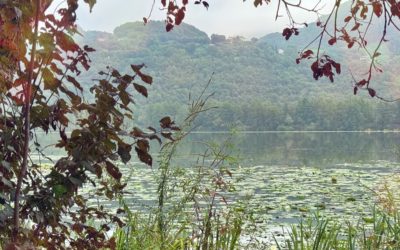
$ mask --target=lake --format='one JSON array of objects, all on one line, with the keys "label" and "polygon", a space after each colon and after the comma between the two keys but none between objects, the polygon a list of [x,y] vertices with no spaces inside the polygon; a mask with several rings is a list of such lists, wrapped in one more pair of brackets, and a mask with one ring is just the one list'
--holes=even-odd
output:
[{"label": "lake", "polygon": [[[317,212],[322,215],[337,218],[343,221],[366,218],[370,216],[374,203],[378,201],[381,193],[385,191],[386,186],[393,188],[397,186],[400,180],[398,173],[400,169],[399,148],[400,133],[366,132],[293,132],[271,133],[251,132],[249,133],[195,133],[190,135],[177,151],[175,164],[180,164],[188,167],[195,162],[198,154],[203,152],[205,148],[201,142],[219,142],[230,139],[232,146],[231,153],[239,159],[239,170],[233,171],[234,175],[243,175],[243,180],[238,186],[239,194],[251,196],[249,207],[255,211],[258,231],[261,237],[270,238],[272,234],[279,234],[280,230],[291,223],[296,223],[303,218]],[[154,175],[156,170],[139,165],[133,170],[129,186],[133,195],[126,200],[134,207],[140,210],[140,204],[144,206],[156,204],[152,198],[155,194],[155,181],[148,177]],[[158,146],[154,145],[153,150]]]},{"label": "lake", "polygon": [[[189,169],[195,162],[197,158],[205,149],[204,142],[210,143],[230,140],[231,144],[230,150],[231,155],[239,159],[239,165],[232,166],[233,177],[241,176],[243,180],[237,186],[240,196],[251,196],[248,206],[256,213],[257,230],[261,237],[270,239],[272,234],[279,234],[280,228],[284,228],[291,223],[296,223],[301,219],[315,213],[325,216],[338,218],[343,221],[366,218],[370,216],[374,203],[380,200],[380,194],[385,192],[387,187],[394,191],[400,181],[400,152],[399,148],[400,133],[386,132],[275,132],[250,132],[248,133],[194,133],[188,136],[178,149],[174,163]],[[157,173],[157,166],[150,168],[139,163],[134,163],[123,167],[128,182],[126,202],[134,210],[144,210],[156,205],[156,185],[154,177]],[[152,144],[153,157],[157,158],[158,144]],[[111,207],[115,207],[115,202],[105,202]]]},{"label": "lake", "polygon": [[187,142],[182,148],[187,149],[180,152],[183,154],[198,153],[198,141],[212,141],[219,142],[230,138],[236,149],[240,152],[240,156],[247,165],[263,165],[302,166],[307,166],[324,168],[333,166],[339,164],[364,163],[368,163],[380,161],[399,162],[400,158],[400,133],[388,132],[372,132],[368,133],[364,132],[249,132],[236,134],[226,133],[195,133],[188,136]]}]

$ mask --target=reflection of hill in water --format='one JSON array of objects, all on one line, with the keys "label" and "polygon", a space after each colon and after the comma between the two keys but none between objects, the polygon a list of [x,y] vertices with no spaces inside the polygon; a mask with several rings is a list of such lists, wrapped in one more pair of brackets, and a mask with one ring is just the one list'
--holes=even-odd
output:
[{"label": "reflection of hill in water", "polygon": [[[314,133],[294,133],[290,132],[276,133],[260,133],[238,133],[231,135],[228,133],[194,133],[188,136],[179,148],[176,160],[183,163],[193,161],[198,158],[193,154],[203,153],[205,149],[205,145],[199,142],[211,143],[212,142],[219,143],[231,137],[233,146],[232,154],[239,157],[240,162],[243,166],[270,165],[306,166],[319,167],[331,167],[338,164],[353,163],[367,163],[381,161],[399,162],[399,153],[398,146],[400,139],[400,133],[372,133],[344,132],[326,133],[322,132]],[[42,147],[54,143],[51,136],[39,136]],[[49,147],[45,150],[52,156],[63,155],[63,151],[54,147]],[[152,147],[153,157],[156,159],[160,147],[157,142],[153,142]],[[132,161],[137,161],[134,157]]]},{"label": "reflection of hill in water", "polygon": [[[336,164],[353,163],[362,163],[374,162],[383,160],[396,162],[399,160],[397,150],[397,146],[400,139],[400,134],[396,133],[342,133],[252,133],[236,134],[232,137],[235,150],[238,151],[243,165],[285,165],[302,166],[329,167]],[[186,155],[193,153],[200,153],[205,148],[194,142],[199,141],[213,141],[217,142],[229,137],[229,134],[193,134],[189,136],[188,141],[179,149],[179,154]]]}]

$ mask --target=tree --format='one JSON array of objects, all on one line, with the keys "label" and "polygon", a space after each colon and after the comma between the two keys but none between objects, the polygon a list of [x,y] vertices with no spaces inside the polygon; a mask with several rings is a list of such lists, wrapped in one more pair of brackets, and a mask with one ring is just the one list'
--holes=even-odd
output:
[{"label": "tree", "polygon": [[[147,85],[152,84],[152,77],[143,72],[145,65],[131,65],[132,73],[122,74],[111,66],[98,73],[100,78],[89,86],[94,101],[84,101],[84,87],[75,77],[90,67],[89,53],[95,50],[87,46],[80,47],[73,39],[73,35],[78,34],[76,20],[77,0],[69,0],[65,6],[58,9],[56,14],[48,14],[47,10],[53,1],[49,0],[33,0],[13,1],[1,1],[0,18],[0,54],[1,58],[0,99],[0,229],[1,241],[9,241],[7,249],[38,247],[49,249],[71,247],[76,248],[99,247],[114,248],[115,242],[113,238],[107,238],[106,232],[110,230],[110,224],[123,225],[117,215],[107,211],[102,207],[88,207],[87,198],[77,191],[85,185],[90,184],[96,187],[96,195],[113,200],[123,191],[126,184],[121,181],[122,176],[116,161],[127,163],[131,158],[133,149],[140,161],[152,166],[152,158],[149,152],[149,140],[161,141],[159,135],[172,140],[171,130],[179,130],[168,116],[161,119],[159,131],[149,126],[147,132],[135,127],[127,131],[123,129],[127,119],[132,121],[134,98],[133,91],[147,97]],[[37,139],[39,130],[45,133],[55,131],[60,135],[55,146],[64,150],[65,156],[55,161],[47,157]],[[46,158],[53,163],[49,170],[43,170],[41,165],[31,159],[34,152],[41,158]],[[94,218],[101,223],[99,228],[90,226],[88,222]],[[84,1],[93,7],[95,1]],[[32,227],[25,226],[27,222],[33,223]]]}]

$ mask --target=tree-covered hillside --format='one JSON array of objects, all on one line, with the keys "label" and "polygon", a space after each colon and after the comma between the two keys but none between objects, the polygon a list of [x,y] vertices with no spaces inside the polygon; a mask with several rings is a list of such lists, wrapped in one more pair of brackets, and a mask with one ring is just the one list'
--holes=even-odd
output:
[{"label": "tree-covered hillside", "polygon": [[[307,62],[294,63],[300,48],[312,40],[315,30],[312,23],[308,28],[301,31],[299,36],[287,41],[279,34],[271,34],[259,39],[244,40],[240,37],[227,38],[221,35],[214,35],[209,38],[206,33],[186,24],[175,27],[172,32],[164,32],[165,26],[164,22],[152,21],[145,25],[141,22],[127,23],[116,28],[112,34],[94,31],[85,32],[80,42],[94,47],[98,50],[90,56],[94,66],[89,73],[83,76],[88,81],[96,77],[95,73],[110,65],[126,71],[129,63],[146,63],[148,72],[154,77],[154,83],[149,92],[150,101],[137,99],[137,105],[145,105],[137,120],[144,123],[155,123],[156,118],[166,114],[173,114],[178,120],[185,111],[185,105],[188,101],[189,93],[195,94],[200,92],[214,71],[215,73],[209,90],[216,93],[211,103],[219,107],[203,116],[198,129],[203,130],[226,130],[233,127],[245,130],[354,130],[377,129],[396,129],[400,120],[400,114],[397,103],[388,104],[371,98],[365,92],[353,97],[352,88],[352,80],[348,67],[351,63],[353,68],[363,64],[364,55],[359,51],[351,51],[340,47],[330,50],[330,56],[341,55],[343,72],[341,76],[336,76],[334,84],[325,78],[317,82],[313,79]],[[382,59],[382,63],[389,66],[376,80],[376,88],[380,94],[389,98],[400,94],[396,87],[398,83],[396,66],[400,55],[387,46],[387,53]]]}]

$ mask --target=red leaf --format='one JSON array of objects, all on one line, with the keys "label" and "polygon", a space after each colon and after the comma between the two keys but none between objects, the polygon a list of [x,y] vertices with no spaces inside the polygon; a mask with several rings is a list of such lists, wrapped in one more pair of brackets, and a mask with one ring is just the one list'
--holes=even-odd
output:
[{"label": "red leaf", "polygon": [[122,176],[121,172],[120,172],[118,167],[117,167],[112,163],[108,161],[106,161],[106,169],[107,171],[114,179],[119,180]]},{"label": "red leaf", "polygon": [[366,20],[367,16],[366,14],[368,13],[368,6],[364,5],[362,8],[360,15],[364,20],[365,18]]},{"label": "red leaf", "polygon": [[136,90],[138,92],[143,95],[143,96],[148,97],[148,93],[146,88],[144,86],[134,83],[133,82],[134,87]]},{"label": "red leaf", "polygon": [[135,149],[139,158],[140,161],[150,166],[152,165],[152,159],[151,155],[137,147],[135,147]]},{"label": "red leaf", "polygon": [[351,30],[351,31],[355,31],[355,30],[359,29],[360,25],[361,24],[357,22]]},{"label": "red leaf", "polygon": [[144,74],[140,71],[145,65],[144,64],[136,65],[132,64],[131,67],[136,74],[140,77],[142,81],[148,84],[152,84],[153,79],[152,78],[151,76]]},{"label": "red leaf", "polygon": [[165,7],[166,5],[166,0],[161,0],[162,5]]},{"label": "red leaf", "polygon": [[332,64],[335,69],[337,74],[341,74],[341,65],[339,63],[333,62],[332,63]]},{"label": "red leaf", "polygon": [[175,17],[175,24],[177,25],[181,24],[181,23],[185,16],[184,7],[182,7],[177,13]]},{"label": "red leaf", "polygon": [[152,80],[153,81],[151,76],[144,74],[140,73],[142,74],[139,74],[140,77],[142,81],[148,84],[152,84]]},{"label": "red leaf", "polygon": [[183,5],[187,5],[188,4],[188,0],[182,0]]},{"label": "red leaf", "polygon": [[168,32],[172,30],[174,26],[174,25],[170,23],[169,22],[166,26],[166,31]]},{"label": "red leaf", "polygon": [[351,16],[347,16],[344,20],[344,22],[349,22],[350,21],[352,17]]},{"label": "red leaf", "polygon": [[380,17],[382,14],[382,4],[380,2],[376,1],[372,3],[373,9],[374,12],[377,17]]},{"label": "red leaf", "polygon": [[173,1],[170,1],[168,7],[168,13],[173,13],[176,7],[177,9],[177,6],[175,6]]},{"label": "red leaf", "polygon": [[302,54],[301,52],[301,58],[310,58],[311,56],[312,54],[313,56],[313,51],[311,50],[307,50],[308,51],[304,51]]},{"label": "red leaf", "polygon": [[63,71],[59,68],[58,69],[57,63],[56,65],[53,61],[50,65],[50,69],[54,72],[59,75],[64,75]]},{"label": "red leaf", "polygon": [[113,68],[111,75],[114,77],[121,77],[121,75],[118,70],[114,69]]},{"label": "red leaf", "polygon": [[335,44],[337,40],[336,39],[334,36],[333,38],[331,38],[328,42],[329,45],[331,45]]},{"label": "red leaf", "polygon": [[141,151],[148,152],[150,148],[149,143],[149,141],[144,139],[139,139],[141,140],[138,140],[136,144],[137,146]]},{"label": "red leaf", "polygon": [[131,64],[131,67],[134,72],[137,73],[145,66],[144,64],[134,65],[136,64]]},{"label": "red leaf", "polygon": [[285,28],[282,33],[282,37],[283,35],[287,41],[291,36],[293,32],[290,28]]},{"label": "red leaf", "polygon": [[174,123],[170,117],[168,116],[167,116],[163,118],[158,122],[160,122],[160,126],[163,128],[168,128],[172,125],[174,124]]},{"label": "red leaf", "polygon": [[356,84],[356,85],[360,87],[362,87],[368,82],[364,79],[360,81]]},{"label": "red leaf", "polygon": [[314,61],[316,62],[312,63],[311,68],[312,71],[315,72],[319,69],[319,66],[318,61]]},{"label": "red leaf", "polygon": [[372,97],[375,97],[376,95],[376,91],[374,89],[368,88],[369,95]]}]

